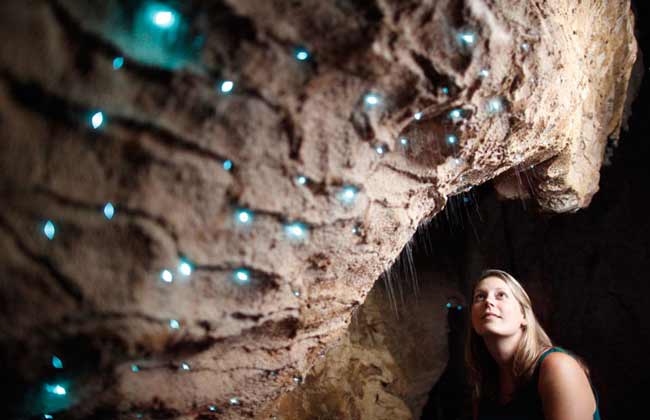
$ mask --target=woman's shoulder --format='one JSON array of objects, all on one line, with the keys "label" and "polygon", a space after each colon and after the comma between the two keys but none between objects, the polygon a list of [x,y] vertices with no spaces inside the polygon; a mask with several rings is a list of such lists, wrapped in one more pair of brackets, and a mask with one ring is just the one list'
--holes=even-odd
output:
[{"label": "woman's shoulder", "polygon": [[542,401],[550,401],[555,405],[576,404],[582,406],[595,407],[596,403],[587,374],[578,361],[568,353],[560,351],[546,352],[546,357],[540,362],[538,389]]}]

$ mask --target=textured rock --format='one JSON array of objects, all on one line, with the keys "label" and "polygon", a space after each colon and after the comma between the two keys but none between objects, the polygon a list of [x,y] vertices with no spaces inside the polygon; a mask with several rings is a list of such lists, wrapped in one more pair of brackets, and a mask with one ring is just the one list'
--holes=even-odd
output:
[{"label": "textured rock", "polygon": [[[541,164],[535,197],[543,207],[562,212],[586,206],[595,191],[606,138],[617,134],[635,48],[629,2],[485,2],[478,1],[398,2],[187,2],[170,30],[152,27],[149,3],[110,1],[42,1],[6,1],[0,7],[0,65],[0,169],[0,238],[2,242],[0,336],[2,363],[12,362],[4,383],[13,409],[24,394],[32,415],[52,407],[34,404],[32,389],[57,372],[49,366],[50,354],[61,355],[70,385],[66,398],[76,406],[69,417],[131,418],[135,414],[184,418],[212,415],[209,406],[216,404],[227,419],[250,415],[294,386],[293,376],[304,376],[321,351],[344,333],[352,311],[362,303],[376,278],[390,265],[421,222],[441,210],[450,196],[491,179],[517,165]],[[288,240],[283,224],[298,221],[310,227],[306,241]],[[239,226],[232,214],[239,207],[255,211],[251,226]],[[342,204],[338,197],[346,184],[359,190],[354,204]],[[232,276],[237,268],[249,269],[249,282],[241,286]],[[105,122],[96,130],[90,126],[89,117],[101,108]],[[193,264],[192,276],[182,277],[176,268],[185,259]],[[295,60],[293,52],[302,45],[312,54],[308,61]],[[105,203],[114,203],[116,213],[109,222],[101,213]],[[42,234],[46,219],[57,228],[52,241]],[[223,80],[234,80],[234,90],[226,95],[218,89]],[[160,280],[163,269],[172,271],[176,280],[171,285]],[[124,67],[115,70],[113,59],[124,56]],[[460,34],[470,29],[474,36],[461,42]],[[378,104],[368,104],[368,93],[377,94]],[[295,180],[301,174],[309,179],[303,186]],[[449,118],[457,108],[462,118]],[[181,328],[169,328],[173,318]]]},{"label": "textured rock", "polygon": [[439,273],[420,272],[420,287],[417,293],[409,287],[395,296],[396,290],[387,289],[384,281],[378,282],[367,297],[365,302],[355,313],[347,332],[337,344],[319,358],[310,371],[303,384],[262,410],[260,418],[299,419],[305,418],[334,419],[417,419],[426,402],[431,385],[437,381],[445,367],[447,359],[447,302],[455,302],[452,310],[457,310],[455,304],[462,301],[457,285],[440,283],[449,279]]}]

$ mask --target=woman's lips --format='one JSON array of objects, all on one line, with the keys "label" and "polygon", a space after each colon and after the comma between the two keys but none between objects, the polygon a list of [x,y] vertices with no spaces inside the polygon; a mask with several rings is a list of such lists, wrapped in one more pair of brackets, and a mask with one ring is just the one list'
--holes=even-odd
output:
[{"label": "woman's lips", "polygon": [[483,319],[490,318],[495,317],[493,318],[498,318],[500,317],[495,314],[485,314],[483,317]]}]

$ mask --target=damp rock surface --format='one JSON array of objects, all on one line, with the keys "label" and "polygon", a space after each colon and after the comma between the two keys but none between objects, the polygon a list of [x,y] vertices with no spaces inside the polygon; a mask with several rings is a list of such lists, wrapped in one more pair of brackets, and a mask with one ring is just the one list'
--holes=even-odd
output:
[{"label": "damp rock surface", "polygon": [[[636,47],[629,1],[550,1],[539,4],[512,1],[360,2],[318,2],[196,1],[170,6],[148,2],[44,0],[27,3],[13,0],[0,4],[0,129],[0,240],[3,250],[0,268],[0,358],[8,369],[3,386],[11,415],[65,412],[68,418],[210,418],[218,408],[220,418],[248,418],[298,385],[295,378],[306,378],[318,355],[346,335],[352,311],[360,306],[379,275],[390,266],[421,222],[440,212],[451,196],[503,175],[496,187],[512,196],[532,195],[542,208],[563,213],[585,207],[596,192],[607,139],[617,139]],[[516,185],[520,168],[536,168],[525,189]],[[65,380],[65,394],[43,386]],[[61,357],[63,370],[51,366],[51,354]]]}]

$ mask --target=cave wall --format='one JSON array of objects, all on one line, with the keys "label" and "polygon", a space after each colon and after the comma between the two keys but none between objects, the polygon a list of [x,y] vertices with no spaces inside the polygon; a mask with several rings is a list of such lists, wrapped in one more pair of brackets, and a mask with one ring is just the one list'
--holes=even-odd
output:
[{"label": "cave wall", "polygon": [[248,418],[295,387],[321,353],[344,335],[354,310],[362,304],[379,275],[390,266],[421,223],[441,211],[451,196],[519,167],[535,166],[536,204],[553,211],[573,211],[587,206],[596,192],[607,139],[617,139],[636,47],[629,1],[598,2],[438,1],[318,2],[196,1],[186,2],[31,0],[0,3],[0,127],[0,212],[1,362],[8,367],[1,383],[8,417],[51,413],[68,418]]}]

